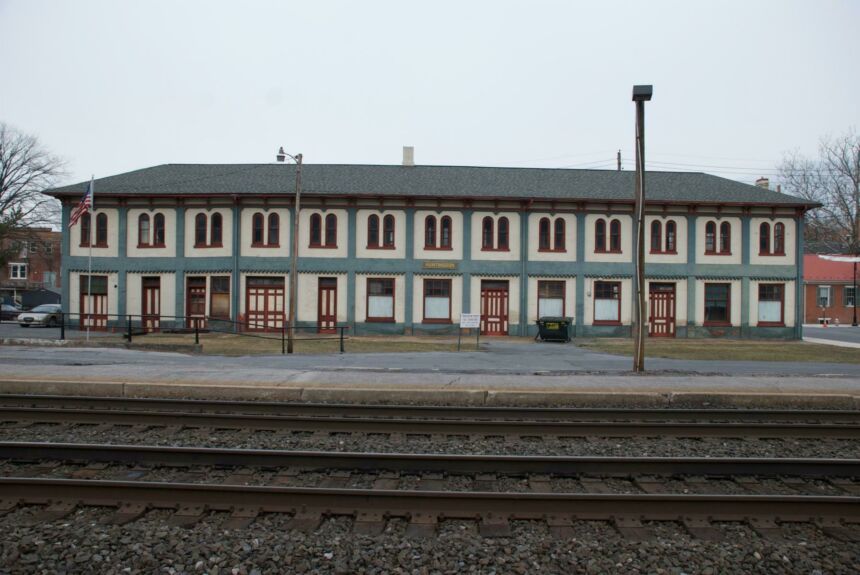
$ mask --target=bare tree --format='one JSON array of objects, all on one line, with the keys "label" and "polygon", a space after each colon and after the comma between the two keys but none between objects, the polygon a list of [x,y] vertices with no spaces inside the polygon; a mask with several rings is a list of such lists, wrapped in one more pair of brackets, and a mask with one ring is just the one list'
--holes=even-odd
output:
[{"label": "bare tree", "polygon": [[4,265],[12,249],[11,242],[3,241],[13,235],[18,238],[26,235],[26,229],[32,227],[57,225],[59,218],[59,203],[54,199],[41,193],[53,186],[59,177],[63,175],[64,164],[59,158],[49,153],[34,136],[23,133],[0,121],[0,247],[0,265]]},{"label": "bare tree", "polygon": [[852,129],[839,138],[824,137],[820,142],[818,159],[808,159],[795,152],[787,154],[779,167],[780,180],[787,192],[821,203],[822,207],[807,213],[808,240],[815,243],[832,252],[860,253],[860,136]]}]

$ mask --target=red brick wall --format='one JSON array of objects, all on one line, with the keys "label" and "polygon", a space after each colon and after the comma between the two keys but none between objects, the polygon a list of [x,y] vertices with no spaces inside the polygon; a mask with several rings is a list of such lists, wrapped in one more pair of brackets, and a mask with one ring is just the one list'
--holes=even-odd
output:
[{"label": "red brick wall", "polygon": [[[831,306],[827,308],[825,312],[831,323],[835,323],[836,318],[843,325],[850,325],[853,319],[854,308],[845,306],[844,301],[844,286],[849,284],[833,282],[825,285],[831,285]],[[804,323],[813,324],[819,323],[819,319],[822,315],[823,310],[817,304],[817,284],[808,284],[804,286],[805,293],[804,298]],[[860,309],[858,313],[860,316]]]}]

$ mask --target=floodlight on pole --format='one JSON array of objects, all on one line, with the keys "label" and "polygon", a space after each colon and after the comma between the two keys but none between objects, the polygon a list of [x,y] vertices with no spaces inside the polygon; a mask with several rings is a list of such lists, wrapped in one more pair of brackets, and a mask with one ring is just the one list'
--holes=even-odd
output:
[{"label": "floodlight on pole", "polygon": [[653,92],[653,85],[634,85],[632,99],[636,104],[636,135],[635,158],[636,164],[634,206],[637,227],[635,264],[636,270],[635,280],[636,284],[634,344],[634,353],[633,372],[643,372],[645,368],[644,356],[645,324],[644,236],[645,170],[644,102],[651,100]]},{"label": "floodlight on pole", "polygon": [[288,158],[296,162],[295,193],[295,202],[293,218],[293,236],[291,247],[290,290],[290,302],[287,333],[287,353],[293,354],[294,330],[296,318],[297,293],[298,289],[297,282],[297,270],[299,235],[299,221],[302,180],[302,154],[300,153],[294,156],[285,152],[283,147],[280,147],[276,157],[277,162],[285,162]]}]

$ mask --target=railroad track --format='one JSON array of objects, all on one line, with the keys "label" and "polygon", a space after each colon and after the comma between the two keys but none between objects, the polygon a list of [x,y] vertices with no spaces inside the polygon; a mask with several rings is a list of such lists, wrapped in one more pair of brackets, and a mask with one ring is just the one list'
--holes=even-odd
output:
[{"label": "railroad track", "polygon": [[427,419],[421,418],[318,416],[210,413],[172,411],[27,407],[0,407],[0,422],[22,422],[170,426],[225,429],[306,431],[311,432],[340,432],[524,436],[601,437],[692,437],[821,438],[860,439],[860,424],[812,423],[716,422],[584,421],[458,419]]},{"label": "railroad track", "polygon": [[[136,519],[151,509],[173,509],[172,523],[188,525],[200,520],[213,510],[232,514],[225,526],[242,528],[263,513],[291,513],[290,528],[314,530],[326,516],[353,517],[355,531],[366,534],[380,533],[389,519],[400,518],[409,521],[409,535],[432,536],[439,521],[450,519],[475,520],[483,536],[509,536],[511,520],[544,520],[556,536],[569,536],[575,521],[590,520],[611,521],[626,537],[650,538],[646,521],[681,521],[694,536],[710,539],[721,536],[713,522],[745,521],[766,537],[781,538],[781,522],[812,522],[829,535],[845,540],[860,540],[860,485],[856,482],[860,460],[832,460],[545,457],[371,454],[31,443],[0,442],[0,458],[19,466],[29,461],[86,462],[93,478],[105,467],[92,466],[92,462],[198,467],[203,466],[254,466],[274,471],[285,468],[371,470],[385,477],[384,471],[426,474],[432,480],[419,489],[395,489],[391,480],[374,483],[375,488],[287,487],[279,485],[244,485],[212,483],[204,468],[197,474],[210,482],[79,479],[36,477],[0,477],[0,514],[22,505],[41,505],[41,520],[57,519],[82,506],[105,506],[117,509],[109,521],[123,523]],[[647,475],[699,474],[725,476],[797,476],[832,480],[848,495],[661,493],[659,481],[640,479]],[[498,492],[486,487],[495,477],[487,474],[551,474],[555,476],[634,476],[646,493],[552,493],[547,475],[538,476],[530,492]],[[483,482],[474,484],[485,489],[444,491],[427,472],[471,474]]]},{"label": "railroad track", "polygon": [[717,409],[649,408],[558,408],[483,406],[479,407],[461,406],[385,405],[203,400],[10,394],[0,394],[0,406],[42,408],[119,410],[220,414],[264,414],[281,416],[387,418],[503,420],[571,422],[606,421],[645,421],[699,422],[704,421],[781,423],[800,422],[860,424],[860,410]]}]

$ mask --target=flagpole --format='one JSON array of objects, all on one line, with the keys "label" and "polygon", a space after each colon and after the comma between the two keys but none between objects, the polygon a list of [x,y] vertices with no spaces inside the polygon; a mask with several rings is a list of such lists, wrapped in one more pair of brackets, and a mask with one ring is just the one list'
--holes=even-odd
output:
[{"label": "flagpole", "polygon": [[[93,230],[95,222],[95,218],[94,191],[94,175],[91,175],[90,190],[90,202],[91,208],[90,212],[89,241],[88,276],[87,297],[85,301],[85,314],[92,315],[92,295],[91,291],[92,273],[92,258]],[[92,317],[89,317],[87,321],[86,341],[89,342],[90,336],[90,325],[92,322]],[[87,307],[91,311],[87,314]]]}]

